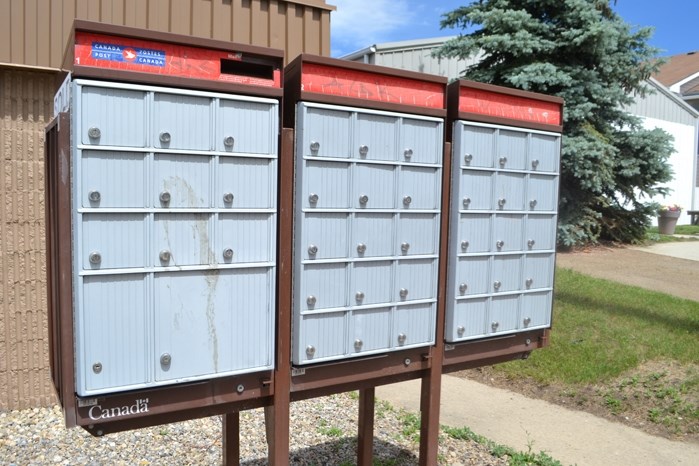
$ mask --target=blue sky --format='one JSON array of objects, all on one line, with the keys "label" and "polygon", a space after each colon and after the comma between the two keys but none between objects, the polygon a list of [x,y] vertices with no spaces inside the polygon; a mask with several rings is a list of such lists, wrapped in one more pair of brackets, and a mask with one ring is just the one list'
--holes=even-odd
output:
[{"label": "blue sky", "polygon": [[[442,30],[439,26],[441,15],[469,2],[469,0],[327,0],[327,3],[337,6],[337,10],[331,14],[331,22],[332,56],[338,57],[378,43],[456,35],[460,31],[454,30]],[[633,26],[653,26],[655,31],[650,43],[656,47],[662,49],[660,55],[665,56],[699,50],[699,37],[696,33],[696,22],[699,17],[699,0],[618,0],[615,8],[617,12],[625,21]]]}]

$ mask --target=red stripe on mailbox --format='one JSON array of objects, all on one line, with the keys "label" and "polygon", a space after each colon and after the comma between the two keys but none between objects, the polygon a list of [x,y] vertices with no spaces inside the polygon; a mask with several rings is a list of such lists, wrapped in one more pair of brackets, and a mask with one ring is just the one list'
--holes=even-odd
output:
[{"label": "red stripe on mailbox", "polygon": [[[107,69],[135,71],[161,75],[216,81],[221,81],[265,87],[281,88],[281,72],[278,68],[274,70],[272,79],[232,74],[221,72],[221,60],[242,61],[242,54],[232,51],[216,50],[166,43],[162,43],[129,38],[76,31],[75,38],[74,65],[89,66]],[[124,51],[124,60],[118,59],[120,49]],[[102,46],[108,44],[115,47],[111,51]],[[144,59],[140,61],[136,59],[142,50]]]},{"label": "red stripe on mailbox", "polygon": [[301,81],[302,91],[320,94],[354,98],[382,102],[440,109],[444,109],[445,89],[443,84],[385,75],[310,63],[303,64]]},{"label": "red stripe on mailbox", "polygon": [[554,125],[562,125],[562,114],[561,105],[557,103],[538,100],[465,87],[460,87],[459,112],[484,115]]}]

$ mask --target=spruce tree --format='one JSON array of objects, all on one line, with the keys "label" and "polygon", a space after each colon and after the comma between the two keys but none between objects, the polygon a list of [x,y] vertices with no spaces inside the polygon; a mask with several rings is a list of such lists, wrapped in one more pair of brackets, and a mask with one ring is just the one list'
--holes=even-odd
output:
[{"label": "spruce tree", "polygon": [[565,99],[562,151],[558,239],[560,245],[568,246],[596,242],[601,239],[629,242],[641,240],[658,205],[650,201],[650,196],[667,193],[667,188],[659,186],[673,178],[667,160],[672,152],[672,138],[662,130],[644,130],[639,119],[623,110],[637,96],[644,96],[649,90],[646,81],[661,63],[656,57],[658,50],[647,44],[652,32],[650,28],[633,29],[614,12],[608,0],[480,0],[443,15],[442,27],[474,29],[449,41],[437,51],[437,56],[466,58],[481,53],[482,60],[465,71],[464,78],[558,96]]}]

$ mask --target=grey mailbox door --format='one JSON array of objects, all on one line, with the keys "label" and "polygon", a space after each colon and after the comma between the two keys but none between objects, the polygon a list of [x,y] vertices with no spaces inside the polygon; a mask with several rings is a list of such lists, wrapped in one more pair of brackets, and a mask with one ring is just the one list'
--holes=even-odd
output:
[{"label": "grey mailbox door", "polygon": [[438,118],[311,103],[298,103],[297,110],[295,181],[296,200],[294,243],[293,364],[304,364],[428,345],[434,342],[436,311],[442,153],[443,149],[443,120]]},{"label": "grey mailbox door", "polygon": [[447,341],[455,342],[550,326],[557,213],[560,135],[547,132],[456,120],[454,124],[451,219],[450,224],[448,290],[445,336]]},{"label": "grey mailbox door", "polygon": [[73,134],[73,256],[75,283],[76,384],[78,395],[85,396],[265,370],[273,367],[276,240],[276,191],[279,125],[277,100],[225,94],[76,79],[71,85]]}]

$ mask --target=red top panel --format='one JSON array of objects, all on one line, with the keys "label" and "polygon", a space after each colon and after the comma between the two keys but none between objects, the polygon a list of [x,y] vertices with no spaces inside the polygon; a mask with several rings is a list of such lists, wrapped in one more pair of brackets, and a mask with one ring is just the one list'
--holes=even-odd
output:
[{"label": "red top panel", "polygon": [[562,125],[562,107],[560,103],[518,96],[469,87],[461,87],[459,93],[459,112],[484,115],[501,118],[513,119],[528,122],[558,126]]},{"label": "red top panel", "polygon": [[229,62],[244,62],[242,53],[222,50],[208,49],[183,45],[80,31],[75,32],[74,64],[76,65],[118,70],[135,71],[159,75],[227,82],[266,87],[281,88],[281,69],[275,68],[271,73],[270,78],[222,72],[222,60]]},{"label": "red top panel", "polygon": [[314,63],[304,63],[301,75],[301,91],[306,92],[367,100],[386,103],[398,104],[437,109],[445,109],[445,88],[444,84],[402,77],[385,75],[381,74]]}]

